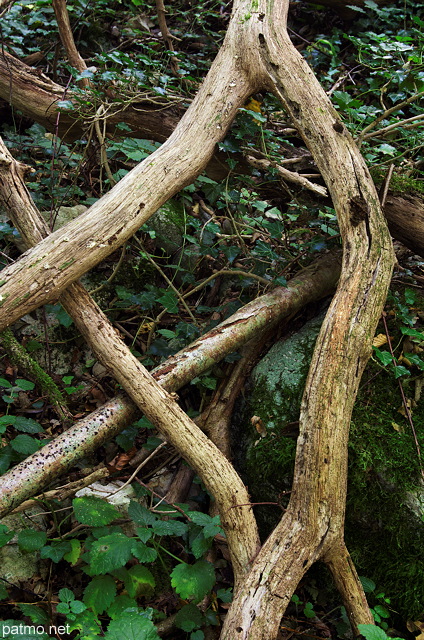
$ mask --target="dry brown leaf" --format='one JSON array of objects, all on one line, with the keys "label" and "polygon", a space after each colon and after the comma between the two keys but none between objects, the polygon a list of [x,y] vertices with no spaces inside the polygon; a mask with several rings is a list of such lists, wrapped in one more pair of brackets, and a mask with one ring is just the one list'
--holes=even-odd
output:
[{"label": "dry brown leaf", "polygon": [[374,337],[373,343],[373,347],[374,347],[378,348],[387,343],[387,336],[384,334],[380,333]]}]

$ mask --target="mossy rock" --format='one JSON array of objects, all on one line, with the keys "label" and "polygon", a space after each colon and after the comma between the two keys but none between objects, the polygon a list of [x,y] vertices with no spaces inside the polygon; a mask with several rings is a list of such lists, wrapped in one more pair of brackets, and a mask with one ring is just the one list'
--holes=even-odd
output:
[{"label": "mossy rock", "polygon": [[[404,619],[417,619],[424,611],[424,488],[420,481],[419,463],[415,442],[406,418],[399,412],[402,402],[397,379],[371,361],[366,369],[353,413],[349,446],[349,474],[346,531],[346,541],[359,573],[373,580],[392,602],[393,607]],[[298,419],[301,399],[314,344],[322,321],[321,317],[306,324],[302,330],[276,344],[253,371],[247,390],[245,404],[235,425],[239,467],[251,494],[253,502],[281,502],[281,493],[291,489],[296,440],[293,433],[287,433],[287,425]],[[281,518],[281,510],[276,506],[256,506],[255,511],[264,538]],[[412,412],[419,445],[424,449],[424,396]],[[260,417],[267,433],[262,439],[249,422],[254,415]],[[413,381],[404,382],[405,395],[409,398],[414,396]],[[242,428],[248,429],[248,435],[243,435]]]},{"label": "mossy rock", "polygon": [[[280,502],[280,494],[291,489],[296,440],[296,422],[299,417],[300,403],[312,353],[324,317],[321,313],[317,318],[310,320],[295,334],[276,343],[254,369],[248,384],[248,390],[245,395],[249,398],[242,410],[233,435],[237,443],[237,462],[255,501]],[[277,506],[259,506],[256,511],[262,534],[267,535],[281,516],[281,509]],[[252,423],[252,416],[259,418],[267,433],[265,437],[260,436]]]}]

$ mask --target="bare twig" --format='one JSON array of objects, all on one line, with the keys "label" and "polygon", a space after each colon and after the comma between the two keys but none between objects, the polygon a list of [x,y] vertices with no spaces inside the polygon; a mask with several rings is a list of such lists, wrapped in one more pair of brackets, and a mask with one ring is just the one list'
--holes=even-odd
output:
[{"label": "bare twig", "polygon": [[327,189],[323,186],[312,183],[307,178],[296,172],[289,171],[284,167],[274,162],[268,160],[255,158],[248,154],[245,159],[253,166],[260,169],[265,170],[272,168],[276,169],[280,175],[282,179],[298,184],[301,186],[322,196],[327,197]]}]

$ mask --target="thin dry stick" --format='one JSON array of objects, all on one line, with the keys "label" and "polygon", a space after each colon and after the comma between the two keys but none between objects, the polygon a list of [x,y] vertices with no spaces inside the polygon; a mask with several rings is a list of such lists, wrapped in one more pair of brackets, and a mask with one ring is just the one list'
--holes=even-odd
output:
[{"label": "thin dry stick", "polygon": [[325,197],[328,195],[327,190],[324,186],[318,185],[311,182],[304,176],[296,172],[289,171],[284,167],[278,164],[268,160],[254,158],[253,156],[247,155],[246,160],[253,166],[260,169],[265,170],[272,168],[276,168],[282,179],[295,183],[320,195]]},{"label": "thin dry stick", "polygon": [[[174,47],[173,40],[176,39],[169,30],[166,19],[166,11],[163,0],[156,0],[156,7],[158,19],[159,27],[163,38],[169,50],[173,52],[175,51]],[[172,55],[171,60],[171,67],[174,75],[179,76],[179,66],[177,57]]]},{"label": "thin dry stick", "polygon": [[118,489],[113,492],[107,494],[108,497],[116,494],[130,484],[135,477],[142,468],[163,448],[168,444],[166,441],[163,441],[157,448],[153,450],[151,454],[145,459],[142,461],[131,475],[125,482],[125,483],[118,488]]},{"label": "thin dry stick", "polygon": [[[360,139],[361,142],[365,140],[380,136],[388,132],[401,127],[407,128],[411,128],[416,126],[420,123],[416,122],[424,118],[424,113],[416,116],[403,120],[387,126],[374,132],[370,132],[362,136]],[[414,123],[414,125],[408,124],[410,123]]]},{"label": "thin dry stick", "polygon": [[406,100],[395,105],[381,114],[371,123],[366,127],[363,130],[357,140],[359,146],[367,133],[373,129],[383,120],[393,113],[399,110],[408,105],[419,98],[424,96],[424,90],[412,96]]}]

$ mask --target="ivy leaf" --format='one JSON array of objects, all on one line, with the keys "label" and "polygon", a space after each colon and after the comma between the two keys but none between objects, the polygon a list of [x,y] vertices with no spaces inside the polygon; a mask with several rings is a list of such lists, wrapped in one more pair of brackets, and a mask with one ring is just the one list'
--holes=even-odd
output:
[{"label": "ivy leaf", "polygon": [[384,365],[382,366],[386,366],[389,364],[393,361],[393,357],[390,353],[386,351],[382,351],[376,347],[373,347],[374,352],[379,361]]},{"label": "ivy leaf", "polygon": [[43,547],[46,543],[47,539],[47,534],[42,531],[38,531],[30,529],[26,529],[18,532],[18,542],[19,548],[23,551],[28,552],[32,552],[37,551]]},{"label": "ivy leaf", "polygon": [[192,565],[180,563],[173,570],[171,574],[171,583],[180,597],[184,599],[191,599],[195,602],[199,602],[212,588],[215,582],[215,574],[213,566],[208,562],[201,560]]},{"label": "ivy leaf", "polygon": [[164,306],[166,310],[170,313],[178,313],[178,300],[174,292],[169,291],[159,298],[158,297],[158,302]]},{"label": "ivy leaf", "polygon": [[406,367],[402,366],[394,366],[394,368],[393,369],[395,378],[397,379],[402,376],[407,375],[411,375],[411,373]]},{"label": "ivy leaf", "polygon": [[76,520],[84,525],[99,526],[106,525],[110,523],[121,515],[119,511],[115,507],[99,497],[93,496],[84,496],[79,498],[75,498],[72,502]]},{"label": "ivy leaf", "polygon": [[93,543],[89,553],[91,571],[96,574],[105,574],[121,567],[127,563],[131,556],[131,548],[134,543],[132,540],[122,533],[115,533],[103,537]]},{"label": "ivy leaf", "polygon": [[97,614],[101,614],[108,610],[114,601],[116,594],[116,584],[112,577],[108,575],[104,576],[98,576],[94,577],[84,590],[83,602]]},{"label": "ivy leaf", "polygon": [[408,327],[402,326],[401,328],[401,332],[403,335],[407,335],[418,338],[418,339],[423,340],[424,340],[424,336],[423,332],[418,331],[412,327]]},{"label": "ivy leaf", "polygon": [[160,637],[157,633],[156,628],[152,621],[145,617],[134,612],[128,612],[111,622],[105,635],[105,640],[160,640]]}]

